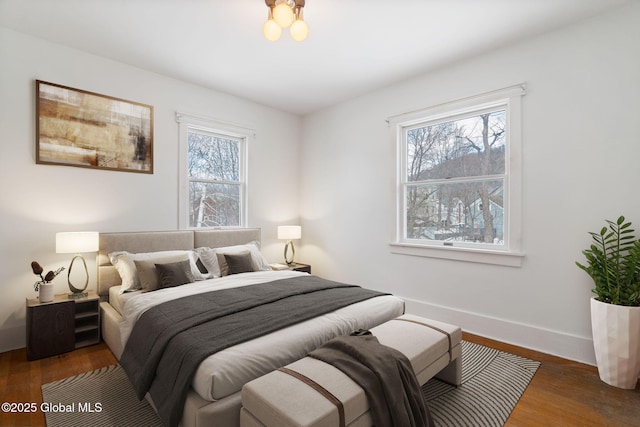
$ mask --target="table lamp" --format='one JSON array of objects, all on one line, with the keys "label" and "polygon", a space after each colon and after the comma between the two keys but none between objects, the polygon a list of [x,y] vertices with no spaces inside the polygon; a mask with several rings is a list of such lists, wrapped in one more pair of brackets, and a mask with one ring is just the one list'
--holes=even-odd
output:
[{"label": "table lamp", "polygon": [[[287,240],[284,249],[284,254],[285,262],[289,265],[294,264],[295,249],[292,240],[301,238],[301,226],[289,225],[285,226],[278,226],[277,233],[277,239]],[[289,246],[291,249],[291,255],[289,259],[288,252]]]}]

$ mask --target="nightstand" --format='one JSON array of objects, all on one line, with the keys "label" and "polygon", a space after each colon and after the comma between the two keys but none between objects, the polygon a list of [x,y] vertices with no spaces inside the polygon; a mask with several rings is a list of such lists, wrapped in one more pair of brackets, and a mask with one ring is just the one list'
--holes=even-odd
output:
[{"label": "nightstand", "polygon": [[27,326],[26,331],[27,337],[27,360],[34,360],[59,354],[100,342],[100,320],[99,297],[94,291],[89,291],[87,297],[74,299],[70,299],[67,294],[57,294],[52,302],[40,303],[38,298],[28,299],[26,303],[27,312],[26,316]]},{"label": "nightstand", "polygon": [[270,265],[273,270],[281,271],[290,270],[304,272],[311,274],[311,266],[307,264],[297,263],[293,262],[295,263],[289,264],[275,263]]},{"label": "nightstand", "polygon": [[288,264],[289,270],[304,272],[311,274],[311,266],[307,264],[297,263],[296,264],[295,262],[289,265]]}]

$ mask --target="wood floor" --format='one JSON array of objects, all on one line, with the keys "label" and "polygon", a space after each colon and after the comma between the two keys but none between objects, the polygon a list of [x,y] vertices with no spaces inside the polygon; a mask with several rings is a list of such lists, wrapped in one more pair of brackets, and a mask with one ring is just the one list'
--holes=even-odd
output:
[{"label": "wood floor", "polygon": [[[538,371],[508,420],[505,426],[584,426],[640,426],[640,384],[633,390],[622,390],[606,385],[598,379],[597,368],[465,333],[463,339],[542,362]],[[39,406],[42,401],[41,385],[53,381],[116,363],[116,360],[104,342],[69,353],[31,362],[26,360],[26,349],[21,349],[0,354],[0,393],[2,402],[27,403],[34,402]],[[42,412],[20,414],[0,412],[0,426],[45,426],[45,420]]]},{"label": "wood floor", "polygon": [[599,379],[597,368],[538,352],[463,333],[463,339],[541,362],[541,365],[505,425],[513,427],[529,426],[533,427],[548,426],[578,426],[582,427],[597,426],[621,427],[626,426],[640,426],[640,383],[637,384],[635,390],[623,390],[607,385]]}]

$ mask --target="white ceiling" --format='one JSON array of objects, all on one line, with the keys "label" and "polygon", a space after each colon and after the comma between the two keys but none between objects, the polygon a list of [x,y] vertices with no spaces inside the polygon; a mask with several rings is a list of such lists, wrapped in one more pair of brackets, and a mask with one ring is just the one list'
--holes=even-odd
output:
[{"label": "white ceiling", "polygon": [[295,43],[285,31],[279,42],[269,42],[262,36],[261,29],[268,13],[263,0],[0,0],[0,25],[101,56],[248,99],[289,112],[302,115],[464,58],[475,55],[596,15],[635,0],[306,0],[305,17],[310,29],[310,36],[305,42]]}]

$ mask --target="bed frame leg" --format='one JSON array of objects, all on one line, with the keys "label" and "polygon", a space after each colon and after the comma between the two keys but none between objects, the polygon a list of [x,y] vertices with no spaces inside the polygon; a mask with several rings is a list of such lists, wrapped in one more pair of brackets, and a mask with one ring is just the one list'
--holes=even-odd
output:
[{"label": "bed frame leg", "polygon": [[462,373],[462,358],[458,357],[450,362],[448,366],[442,369],[435,377],[447,383],[448,383],[457,387],[461,385]]}]

